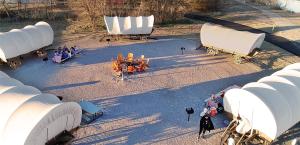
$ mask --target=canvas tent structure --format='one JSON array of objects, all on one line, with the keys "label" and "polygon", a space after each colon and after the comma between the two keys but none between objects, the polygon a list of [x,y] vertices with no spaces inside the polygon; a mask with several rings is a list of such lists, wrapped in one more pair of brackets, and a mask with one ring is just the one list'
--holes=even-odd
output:
[{"label": "canvas tent structure", "polygon": [[152,33],[154,24],[154,16],[152,15],[150,16],[146,16],[130,17],[132,16],[125,17],[121,17],[113,16],[115,17],[104,16],[104,19],[107,31],[109,35],[149,35]]},{"label": "canvas tent structure", "polygon": [[229,53],[235,54],[241,56],[247,56],[251,53],[252,53],[255,48],[260,48],[262,44],[264,41],[265,35],[264,33],[258,34],[253,33],[245,31],[239,31],[232,29],[224,27],[223,26],[209,23],[205,23],[202,27],[201,29],[200,36],[201,42],[203,46],[209,48],[208,50],[213,51],[211,52],[215,53],[215,51],[223,51]]},{"label": "canvas tent structure", "polygon": [[258,131],[261,136],[265,139],[269,141],[273,141],[274,140],[300,121],[300,114],[298,110],[300,103],[300,63],[296,63],[286,67],[283,70],[276,72],[270,76],[265,77],[261,79],[257,82],[250,83],[246,85],[240,89],[232,89],[225,93],[224,102],[224,107],[225,111],[233,115],[235,117],[240,116],[243,120],[247,120],[249,123],[247,132],[250,129]]},{"label": "canvas tent structure", "polygon": [[81,108],[78,103],[70,102],[64,103],[59,100],[56,96],[49,94],[42,93],[37,89],[31,86],[27,86],[16,80],[8,76],[4,73],[0,71],[0,115],[1,113],[0,122],[0,145],[37,145],[44,144],[56,136],[65,131],[70,131],[75,128],[79,126],[81,121]]},{"label": "canvas tent structure", "polygon": [[300,1],[298,0],[278,0],[278,5],[283,9],[296,13],[300,13]]},{"label": "canvas tent structure", "polygon": [[36,51],[44,47],[51,45],[53,42],[54,37],[54,33],[51,27],[48,23],[44,22],[39,22],[34,25],[29,25],[25,27],[22,29],[12,29],[11,31],[3,33],[0,33],[0,57],[1,61],[6,62],[10,59],[26,54],[30,52]]}]

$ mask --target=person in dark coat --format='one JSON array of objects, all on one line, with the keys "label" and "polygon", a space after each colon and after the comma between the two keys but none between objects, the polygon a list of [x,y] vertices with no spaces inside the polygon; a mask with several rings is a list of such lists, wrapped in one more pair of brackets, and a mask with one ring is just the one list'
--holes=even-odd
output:
[{"label": "person in dark coat", "polygon": [[206,131],[207,131],[211,132],[209,131],[214,130],[214,126],[209,115],[210,114],[205,114],[200,120],[200,127],[199,132],[199,136],[200,138],[202,132],[203,137]]}]

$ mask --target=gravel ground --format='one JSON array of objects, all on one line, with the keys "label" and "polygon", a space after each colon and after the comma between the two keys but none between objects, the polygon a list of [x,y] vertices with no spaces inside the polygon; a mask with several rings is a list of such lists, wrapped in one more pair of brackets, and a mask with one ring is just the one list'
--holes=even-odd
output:
[{"label": "gravel ground", "polygon": [[[30,56],[26,56],[21,67],[16,70],[11,70],[4,66],[0,66],[0,69],[27,85],[31,85],[40,89],[44,92],[64,96],[64,101],[78,101],[82,99],[89,100],[103,107],[105,111],[104,116],[90,125],[82,126],[74,133],[75,137],[72,143],[77,145],[90,144],[157,144],[182,145],[205,144],[212,145],[219,144],[220,134],[224,126],[223,122],[226,118],[220,115],[212,120],[217,129],[213,131],[203,139],[198,140],[197,136],[199,121],[199,115],[202,110],[202,102],[212,94],[234,84],[242,85],[259,79],[293,62],[300,62],[299,58],[267,42],[263,44],[261,53],[255,57],[253,63],[237,64],[233,63],[232,55],[222,54],[215,56],[207,55],[204,50],[195,50],[199,45],[199,33],[201,24],[185,26],[175,26],[171,28],[159,28],[153,35],[164,39],[144,41],[125,41],[113,42],[113,46],[106,47],[104,42],[99,42],[99,33],[87,37],[85,36],[67,39],[62,42],[68,45],[76,45],[84,49],[83,54],[63,64],[54,64],[50,62],[44,62],[37,58]],[[111,59],[116,56],[120,51],[125,55],[131,51],[137,57],[143,54],[150,59],[150,69],[143,73],[127,76],[125,81],[117,81],[113,79],[111,68]],[[234,2],[228,2],[226,10],[218,17],[268,31],[272,28],[273,20],[252,8],[242,5],[238,5]],[[279,138],[278,144],[292,139],[295,134],[299,134],[299,125]],[[188,123],[185,107],[192,107],[196,110]],[[185,47],[186,51],[181,55],[180,47]],[[297,17],[288,18],[294,23]]]},{"label": "gravel ground", "polygon": [[[113,42],[113,46],[108,47],[94,39],[83,39],[75,43],[79,46],[84,46],[83,54],[63,64],[54,64],[51,62],[44,62],[37,58],[32,58],[32,56],[25,57],[24,64],[16,70],[10,70],[3,66],[1,69],[6,71],[9,75],[29,85],[37,87],[43,91],[57,95],[64,96],[64,101],[78,101],[82,99],[89,100],[103,107],[105,111],[104,116],[99,119],[95,122],[89,125],[80,127],[75,133],[75,138],[72,144],[168,144],[172,145],[193,144],[217,144],[219,141],[220,133],[224,126],[223,122],[225,118],[221,115],[213,119],[214,124],[217,129],[209,134],[205,139],[197,140],[197,134],[199,122],[199,115],[202,110],[203,100],[209,97],[211,93],[215,93],[231,85],[235,84],[242,85],[249,82],[254,81],[274,71],[273,69],[263,69],[259,66],[251,63],[239,64],[233,63],[232,55],[226,54],[221,54],[217,56],[211,56],[206,54],[204,50],[194,50],[199,44],[198,39],[181,39],[172,39],[150,40],[146,42],[132,43],[134,42]],[[133,52],[135,56],[139,56],[143,54],[150,59],[150,69],[143,73],[131,75],[126,77],[125,81],[117,81],[113,79],[111,68],[111,58],[116,56],[120,52],[125,55],[129,52]],[[194,107],[195,113],[187,123],[187,116],[185,112],[185,107]],[[185,47],[186,50],[182,56],[180,47]]]}]

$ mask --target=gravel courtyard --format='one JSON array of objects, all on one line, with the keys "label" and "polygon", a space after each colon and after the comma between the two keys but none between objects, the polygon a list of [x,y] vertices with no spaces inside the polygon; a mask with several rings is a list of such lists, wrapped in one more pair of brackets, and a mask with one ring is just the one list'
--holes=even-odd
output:
[{"label": "gravel courtyard", "polygon": [[[204,139],[197,140],[197,134],[199,126],[199,115],[202,110],[203,101],[211,95],[233,84],[242,85],[249,82],[254,81],[273,72],[273,69],[263,69],[253,63],[235,64],[231,55],[227,54],[222,54],[215,56],[208,55],[203,49],[195,50],[199,45],[198,39],[187,39],[176,38],[172,39],[164,39],[135,42],[113,42],[113,46],[108,47],[103,43],[86,39],[75,44],[83,47],[83,54],[63,64],[55,64],[51,62],[44,62],[37,58],[32,58],[32,56],[25,57],[24,64],[16,70],[10,70],[2,66],[5,71],[11,76],[21,81],[25,84],[37,87],[44,92],[55,94],[64,97],[64,101],[79,101],[82,99],[91,101],[102,106],[105,112],[103,116],[91,124],[85,126],[81,126],[75,133],[75,138],[71,144],[168,144],[172,145],[177,144],[214,144],[219,143],[220,133],[224,126],[223,122],[225,118],[221,114],[213,119],[213,123],[217,129],[212,132]],[[126,77],[124,81],[120,81],[113,79],[111,68],[111,59],[116,56],[120,51],[125,57],[128,52],[133,52],[136,58],[143,54],[150,59],[150,68],[144,73],[137,73]],[[185,107],[192,107],[196,110],[188,123]],[[182,56],[180,47],[186,48]]]}]

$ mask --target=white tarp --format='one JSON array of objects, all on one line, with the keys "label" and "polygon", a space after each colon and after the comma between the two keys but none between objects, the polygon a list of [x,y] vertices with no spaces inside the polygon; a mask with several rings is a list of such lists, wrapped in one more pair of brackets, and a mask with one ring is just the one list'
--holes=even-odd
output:
[{"label": "white tarp", "polygon": [[48,23],[44,22],[38,22],[35,26],[29,25],[27,26],[22,29],[14,29],[8,32],[2,33],[0,33],[0,59],[5,62],[7,62],[7,59],[13,58],[39,49],[47,46],[52,44],[53,42],[54,37],[54,33],[51,27]]},{"label": "white tarp", "polygon": [[231,53],[237,54],[245,56],[252,52],[255,48],[260,48],[263,42],[265,37],[265,33],[259,34],[257,34],[245,31],[239,31],[232,29],[224,27],[223,26],[209,23],[205,23],[202,27],[201,29],[200,36],[201,42],[204,46],[209,47],[213,47],[217,49],[221,49],[226,52]]},{"label": "white tarp", "polygon": [[116,17],[118,16],[112,17],[104,16],[104,20],[106,25],[107,31],[110,34],[114,35],[118,35],[125,34],[125,35],[130,34],[150,34],[152,31],[154,23],[154,16],[152,15],[150,16],[146,16],[130,17],[132,16],[124,17]]},{"label": "white tarp", "polygon": [[[282,134],[287,130],[300,121],[300,114],[298,110],[300,103],[300,72],[295,70],[284,69],[277,72],[270,76],[262,78],[258,82],[246,84],[243,88],[239,89],[231,89],[225,93],[224,102],[224,108],[226,112],[232,113],[235,117],[239,115],[243,118],[247,119],[250,123],[252,128],[258,130],[269,138],[273,140]],[[290,66],[285,67],[290,69]]]},{"label": "white tarp", "polygon": [[275,73],[271,75],[273,76],[279,76],[283,78],[285,78],[292,82],[296,87],[298,87],[299,90],[300,88],[300,73],[299,71],[286,69],[287,67],[283,69],[283,70],[275,72]]},{"label": "white tarp", "polygon": [[296,70],[300,71],[300,63],[295,63],[293,64],[292,64],[284,68],[285,71],[287,69],[292,70]]},{"label": "white tarp", "polygon": [[51,139],[56,136],[60,133],[65,130],[69,131],[79,126],[81,121],[81,107],[76,103],[72,102],[64,103],[59,100],[56,96],[49,94],[43,94],[37,89],[33,87],[24,85],[20,82],[5,75],[1,71],[0,84],[0,115],[1,113],[0,122],[0,145],[37,145],[44,144]]},{"label": "white tarp", "polygon": [[23,84],[19,81],[15,79],[11,78],[0,78],[0,94],[1,94],[6,91],[17,86],[22,86]]},{"label": "white tarp", "polygon": [[[33,49],[32,41],[29,36],[28,33],[23,33],[25,32],[21,30],[23,29],[13,29],[6,34],[9,35],[9,34],[14,38],[11,38],[15,41],[14,42],[17,46],[17,48],[20,53],[21,54],[25,54],[30,52],[31,50],[32,47]],[[27,42],[25,43],[18,43],[20,42]],[[15,36],[19,36],[20,37],[15,37]]]},{"label": "white tarp", "polygon": [[299,13],[300,13],[300,1],[298,0],[278,0],[278,4],[281,8],[292,12]]},{"label": "white tarp", "polygon": [[0,72],[0,78],[9,78],[9,76],[5,73],[1,71]]},{"label": "white tarp", "polygon": [[0,59],[6,62],[8,58],[12,58],[20,55],[22,54],[18,51],[17,46],[12,39],[14,38],[10,38],[8,34],[7,36],[6,33],[1,33],[0,36]]},{"label": "white tarp", "polygon": [[54,37],[54,33],[51,27],[48,23],[44,22],[39,22],[35,24],[35,27],[40,31],[43,36],[42,39],[43,37],[43,46],[47,46],[53,43]]}]

